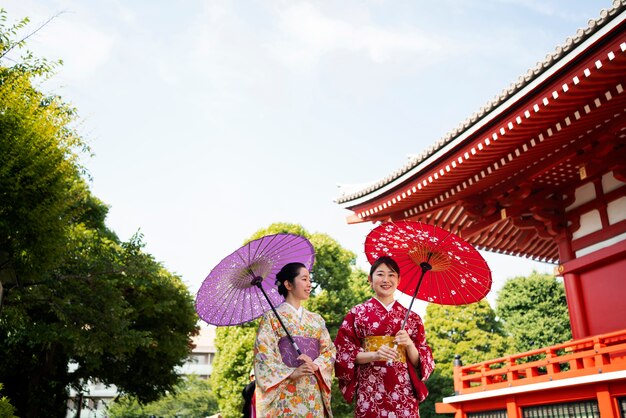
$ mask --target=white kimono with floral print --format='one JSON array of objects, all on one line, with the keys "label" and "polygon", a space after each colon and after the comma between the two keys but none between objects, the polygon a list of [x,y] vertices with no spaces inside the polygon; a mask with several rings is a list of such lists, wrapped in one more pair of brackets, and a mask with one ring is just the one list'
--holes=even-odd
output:
[{"label": "white kimono with floral print", "polygon": [[276,308],[284,324],[294,338],[311,338],[319,341],[319,356],[312,360],[320,367],[314,376],[303,376],[294,382],[287,378],[296,370],[284,363],[278,342],[287,335],[271,310],[263,316],[260,322],[255,343],[256,404],[258,417],[302,417],[306,418],[323,417],[332,417],[330,400],[333,366],[335,359],[335,348],[322,317],[318,314],[303,309],[299,318],[295,310],[283,303]]}]

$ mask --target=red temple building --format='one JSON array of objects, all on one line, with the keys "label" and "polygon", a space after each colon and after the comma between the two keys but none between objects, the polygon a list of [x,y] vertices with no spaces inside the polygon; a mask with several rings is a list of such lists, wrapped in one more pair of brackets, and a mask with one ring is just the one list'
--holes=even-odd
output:
[{"label": "red temple building", "polygon": [[437,405],[437,413],[455,413],[455,418],[476,417],[626,417],[626,92],[626,0],[615,0],[611,9],[602,13],[511,86],[417,158],[384,179],[361,190],[341,196],[337,202],[354,213],[348,217],[348,223],[412,220],[433,224],[460,235],[478,249],[553,263],[564,281],[572,331],[573,341],[474,365],[455,365],[455,394]]}]

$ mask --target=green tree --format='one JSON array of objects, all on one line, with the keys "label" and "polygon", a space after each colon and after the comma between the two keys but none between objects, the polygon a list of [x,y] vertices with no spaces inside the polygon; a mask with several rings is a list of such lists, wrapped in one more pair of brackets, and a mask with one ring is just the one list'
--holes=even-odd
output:
[{"label": "green tree", "polygon": [[128,243],[119,243],[94,230],[78,226],[66,264],[52,273],[42,274],[41,281],[25,283],[7,293],[5,309],[0,320],[0,352],[0,380],[5,381],[7,393],[23,418],[50,415],[60,416],[64,414],[69,385],[79,390],[90,379],[97,379],[107,384],[115,384],[121,391],[133,394],[143,401],[154,400],[172,388],[180,380],[174,369],[183,363],[190,351],[191,336],[197,329],[192,297],[180,279],[168,272],[150,256],[141,251],[141,243],[137,238]]},{"label": "green tree", "polygon": [[68,226],[80,208],[76,203],[76,182],[80,183],[79,175],[82,169],[78,162],[79,153],[87,150],[85,144],[72,127],[76,111],[56,96],[45,95],[32,86],[32,78],[49,75],[54,66],[45,61],[37,60],[29,53],[16,61],[8,61],[8,53],[24,46],[24,41],[13,40],[29,21],[24,19],[16,24],[8,26],[6,12],[0,8],[0,281],[3,286],[16,279],[15,270],[19,270],[23,279],[38,275],[42,268],[52,268],[58,265],[63,251]]},{"label": "green tree", "polygon": [[176,386],[173,391],[157,401],[142,405],[134,396],[122,396],[107,407],[107,414],[112,418],[144,418],[148,416],[157,416],[161,418],[192,418],[205,417],[216,414],[219,409],[209,381],[201,379],[194,375],[189,375]]},{"label": "green tree", "polygon": [[240,417],[243,405],[242,390],[249,381],[249,373],[253,363],[253,348],[258,320],[238,326],[224,327],[217,328],[216,332],[215,345],[217,353],[213,363],[212,373],[210,378],[215,395],[218,400],[219,410],[223,417]]},{"label": "green tree", "polygon": [[[0,418],[17,418],[14,414],[14,408],[11,404],[9,399],[8,398],[4,396],[0,396]],[[0,392],[2,389],[2,384],[0,384]]]},{"label": "green tree", "polygon": [[5,386],[4,390],[22,418],[65,415],[69,386],[80,390],[89,379],[98,379],[107,384],[113,384],[142,401],[154,400],[172,388],[179,380],[174,368],[182,364],[190,352],[191,336],[197,329],[192,297],[180,279],[144,252],[140,236],[123,243],[104,225],[108,207],[91,194],[82,176],[83,171],[78,161],[85,144],[72,128],[76,118],[75,111],[58,97],[45,95],[33,87],[33,79],[50,74],[51,66],[29,54],[15,60],[8,60],[8,53],[24,45],[18,34],[28,22],[27,18],[9,27],[5,11],[0,9],[0,284],[0,296],[4,302],[0,317],[0,380]]},{"label": "green tree", "polygon": [[513,343],[513,352],[524,352],[560,343],[572,339],[564,286],[554,276],[533,271],[529,277],[515,277],[507,280],[497,295],[496,310],[498,316],[502,321],[505,332],[510,336]]},{"label": "green tree", "polygon": [[[349,308],[371,296],[365,273],[354,267],[356,255],[343,248],[333,239],[325,234],[317,233],[311,234],[298,224],[276,223],[258,231],[250,237],[250,241],[270,234],[281,233],[292,233],[307,237],[315,248],[316,257],[312,272],[312,278],[316,287],[313,295],[306,303],[306,308],[319,313],[324,317],[332,339],[334,338],[342,320]],[[257,320],[243,326],[218,328],[216,335],[217,354],[213,364],[212,383],[223,417],[240,417],[243,401],[241,392],[248,380],[248,374],[253,362],[253,348],[257,325]],[[352,416],[352,406],[345,403],[336,385],[333,385],[332,404],[333,412],[336,417]]]},{"label": "green tree", "polygon": [[431,393],[419,410],[422,417],[435,417],[435,412],[434,404],[444,397],[453,394],[453,362],[455,355],[459,355],[464,364],[471,364],[500,357],[507,351],[507,340],[492,308],[486,300],[482,301],[468,305],[452,306],[433,304],[429,304],[426,310],[425,327],[428,344],[432,347],[437,373],[426,383]]},{"label": "green tree", "polygon": [[428,396],[423,403],[420,404],[420,417],[425,418],[441,418],[446,415],[437,414],[435,410],[435,405],[437,402],[441,402],[444,397],[448,397],[454,395],[454,383],[452,377],[444,376],[440,370],[436,369],[434,371],[426,382],[426,385],[429,391]]}]

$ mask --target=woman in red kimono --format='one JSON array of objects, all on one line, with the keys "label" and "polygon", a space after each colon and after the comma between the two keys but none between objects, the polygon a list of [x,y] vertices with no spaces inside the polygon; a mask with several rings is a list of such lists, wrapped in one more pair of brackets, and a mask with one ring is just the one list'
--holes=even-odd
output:
[{"label": "woman in red kimono", "polygon": [[423,381],[429,377],[435,367],[431,349],[426,342],[423,323],[418,314],[411,312],[404,329],[400,329],[406,314],[407,309],[394,300],[394,294],[400,279],[400,269],[392,258],[384,256],[373,262],[368,279],[376,296],[365,302],[352,308],[345,317],[335,341],[337,352],[335,371],[341,391],[346,401],[351,402],[356,395],[355,417],[385,417],[389,418],[412,417],[419,417],[419,403],[424,400],[428,392]]}]

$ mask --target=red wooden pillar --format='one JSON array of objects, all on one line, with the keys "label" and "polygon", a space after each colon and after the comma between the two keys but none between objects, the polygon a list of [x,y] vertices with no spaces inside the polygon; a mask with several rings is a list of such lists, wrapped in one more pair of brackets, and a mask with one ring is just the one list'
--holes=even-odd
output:
[{"label": "red wooden pillar", "polygon": [[607,383],[603,383],[596,386],[596,392],[598,404],[599,415],[603,418],[616,418],[620,415],[617,415],[613,404],[614,404],[613,400],[611,397],[608,385]]},{"label": "red wooden pillar", "polygon": [[[589,329],[586,316],[585,302],[579,275],[575,273],[565,273],[563,277],[570,319],[570,323],[573,339],[580,339],[589,336]],[[571,248],[571,242],[568,233],[567,236],[560,239],[558,243],[559,251],[559,257],[562,263],[566,263],[576,257]]]},{"label": "red wooden pillar", "polygon": [[519,414],[517,405],[516,400],[514,396],[509,396],[511,397],[507,397],[506,401],[507,415],[508,418],[520,418],[520,414]]},{"label": "red wooden pillar", "polygon": [[589,336],[589,330],[586,317],[586,311],[583,293],[580,282],[580,275],[573,273],[566,273],[564,276],[564,283],[569,312],[571,329],[573,339],[581,339]]}]

